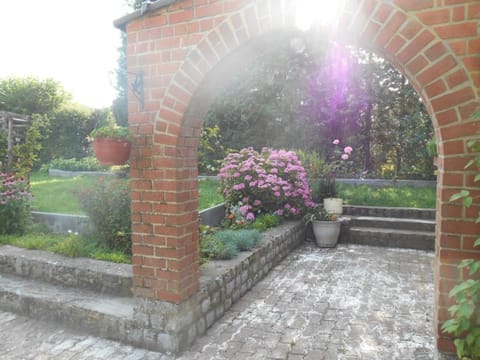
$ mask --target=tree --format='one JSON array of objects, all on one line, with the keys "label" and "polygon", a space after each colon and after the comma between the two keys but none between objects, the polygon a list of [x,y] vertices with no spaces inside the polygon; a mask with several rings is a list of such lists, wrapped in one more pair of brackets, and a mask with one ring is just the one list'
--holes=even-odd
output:
[{"label": "tree", "polygon": [[55,158],[63,158],[67,159],[74,158],[79,159],[88,156],[90,148],[87,138],[88,134],[95,128],[96,117],[94,111],[81,105],[73,104],[69,104],[62,107],[50,115],[50,133],[42,140],[42,148],[41,159],[44,164]]},{"label": "tree", "polygon": [[432,126],[424,105],[407,80],[386,61],[362,49],[354,49],[333,43],[329,44],[316,41],[315,45],[307,44],[300,51],[290,46],[291,42],[282,39],[271,43],[238,74],[233,75],[230,83],[212,105],[206,120],[206,126],[219,126],[223,148],[238,149],[251,146],[258,150],[265,146],[277,148],[316,150],[323,159],[329,158],[333,139],[338,139],[356,149],[352,154],[352,166],[344,175],[362,174],[432,178],[433,174],[432,158],[426,154],[426,143],[431,136]]},{"label": "tree", "polygon": [[0,110],[28,115],[37,114],[48,115],[57,109],[63,104],[71,99],[71,95],[67,93],[59,83],[52,79],[40,80],[30,77],[24,78],[9,78],[0,80],[0,91],[3,95],[0,104]]}]

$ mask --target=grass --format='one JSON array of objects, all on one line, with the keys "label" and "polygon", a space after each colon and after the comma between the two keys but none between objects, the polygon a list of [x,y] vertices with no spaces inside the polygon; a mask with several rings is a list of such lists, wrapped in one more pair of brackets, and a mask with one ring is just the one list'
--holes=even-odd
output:
[{"label": "grass", "polygon": [[219,184],[218,181],[212,180],[200,180],[199,183],[199,209],[201,210],[206,209],[219,204],[223,203],[223,197],[218,191]]},{"label": "grass", "polygon": [[365,185],[360,185],[336,184],[337,196],[343,199],[345,204],[352,205],[378,206],[385,207],[402,207],[425,208],[436,208],[436,188],[420,187],[418,188],[402,186],[394,187],[373,187]]},{"label": "grass", "polygon": [[131,263],[131,257],[117,251],[108,250],[100,247],[93,239],[81,237],[73,234],[54,234],[37,230],[32,230],[24,235],[0,235],[0,245],[10,245],[29,249],[44,250],[70,257],[87,257],[99,260],[104,260],[119,263]]},{"label": "grass", "polygon": [[[31,176],[31,186],[34,197],[32,204],[33,209],[37,211],[60,213],[79,215],[84,213],[80,206],[76,193],[81,189],[89,187],[94,185],[96,180],[94,177],[84,176],[72,177],[54,177],[47,174],[33,173]],[[202,210],[221,203],[223,200],[222,196],[217,192],[218,182],[211,180],[202,180],[199,184],[199,209]]]},{"label": "grass", "polygon": [[30,178],[31,186],[31,191],[34,196],[32,203],[33,209],[37,211],[72,214],[84,214],[81,208],[76,194],[79,189],[91,186],[95,183],[96,179],[93,177],[84,176],[72,177],[52,177],[47,174],[33,173]]}]

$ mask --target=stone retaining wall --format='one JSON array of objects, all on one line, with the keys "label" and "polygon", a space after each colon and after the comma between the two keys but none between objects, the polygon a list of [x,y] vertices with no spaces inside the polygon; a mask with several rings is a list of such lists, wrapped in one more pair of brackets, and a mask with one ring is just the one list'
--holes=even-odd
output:
[{"label": "stone retaining wall", "polygon": [[177,353],[185,349],[199,336],[205,333],[208,328],[218,319],[243,295],[257,283],[266,276],[269,271],[294,249],[302,243],[305,237],[305,225],[301,222],[289,222],[268,231],[262,245],[253,251],[240,253],[236,258],[228,261],[213,261],[201,267],[201,289],[188,300],[178,305],[166,302],[146,299],[141,299],[139,304],[135,310],[135,321],[145,328],[144,333],[157,333],[158,335],[151,338],[144,336],[143,340],[147,348],[155,348]]}]

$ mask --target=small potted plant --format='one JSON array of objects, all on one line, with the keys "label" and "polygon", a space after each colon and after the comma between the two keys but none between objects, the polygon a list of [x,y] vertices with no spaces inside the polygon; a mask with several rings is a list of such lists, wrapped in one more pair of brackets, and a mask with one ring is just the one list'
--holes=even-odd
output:
[{"label": "small potted plant", "polygon": [[320,247],[335,247],[338,241],[341,225],[337,215],[327,211],[323,205],[318,204],[310,210],[305,217],[307,226],[311,222],[316,244]]},{"label": "small potted plant", "polygon": [[116,165],[123,165],[129,160],[131,149],[131,135],[127,127],[119,126],[115,124],[109,124],[93,130],[90,134],[89,138],[93,143],[94,152],[96,157],[101,164],[109,166]]}]

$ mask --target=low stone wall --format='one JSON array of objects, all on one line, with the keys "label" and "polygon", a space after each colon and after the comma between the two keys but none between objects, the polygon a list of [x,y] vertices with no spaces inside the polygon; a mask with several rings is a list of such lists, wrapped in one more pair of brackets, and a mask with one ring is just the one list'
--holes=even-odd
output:
[{"label": "low stone wall", "polygon": [[[305,227],[303,222],[289,222],[268,231],[262,245],[253,251],[241,253],[238,257],[229,261],[213,261],[201,267],[201,288],[195,295],[185,302],[178,305],[146,299],[142,299],[134,312],[135,321],[144,328],[144,335],[143,339],[145,347],[176,353],[186,349],[198,337],[205,333],[208,328],[218,319],[243,295],[257,283],[266,276],[269,271],[294,249],[302,243],[305,237]],[[157,336],[147,337],[148,332]]]},{"label": "low stone wall", "polygon": [[93,226],[90,221],[88,216],[53,213],[42,212],[32,211],[32,217],[34,222],[45,225],[48,229],[54,233],[67,233],[70,231],[74,233],[83,234],[87,234],[93,230]]},{"label": "low stone wall", "polygon": [[[94,228],[90,221],[88,216],[41,212],[33,211],[32,213],[33,221],[37,223],[45,225],[48,229],[54,233],[68,233],[69,231],[80,234],[87,234],[92,231]],[[223,204],[221,204],[199,212],[200,222],[205,225],[214,226],[219,226],[221,223],[225,215],[225,209]]]}]

